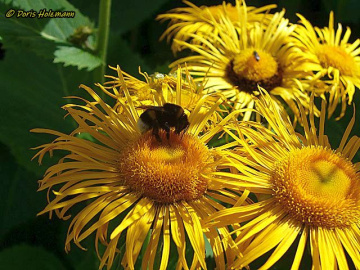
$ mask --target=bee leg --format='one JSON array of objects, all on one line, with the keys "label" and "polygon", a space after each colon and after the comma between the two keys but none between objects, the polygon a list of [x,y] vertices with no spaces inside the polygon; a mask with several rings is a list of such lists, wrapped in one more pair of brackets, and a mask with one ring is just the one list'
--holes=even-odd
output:
[{"label": "bee leg", "polygon": [[186,127],[182,130],[181,131],[177,130],[175,130],[175,132],[176,134],[180,134],[181,140],[188,129],[190,127],[188,126]]},{"label": "bee leg", "polygon": [[170,125],[169,127],[168,122],[165,122],[164,127],[165,132],[166,130],[166,137],[169,142],[170,136]]},{"label": "bee leg", "polygon": [[154,127],[152,131],[152,135],[155,136],[156,140],[161,143],[162,141],[159,135],[159,129],[158,127]]},{"label": "bee leg", "polygon": [[181,140],[182,139],[185,133],[186,132],[181,132],[179,133],[180,135]]}]

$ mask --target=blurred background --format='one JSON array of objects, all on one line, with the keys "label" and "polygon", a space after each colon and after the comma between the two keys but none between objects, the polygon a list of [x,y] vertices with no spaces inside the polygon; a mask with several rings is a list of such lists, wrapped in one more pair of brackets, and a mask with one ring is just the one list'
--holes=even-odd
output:
[{"label": "blurred background", "polygon": [[[83,96],[84,92],[77,87],[82,83],[92,87],[98,81],[97,74],[100,59],[93,55],[98,24],[99,2],[83,0],[50,0],[38,1],[0,0],[0,172],[0,196],[1,200],[0,215],[0,269],[68,269],[87,270],[98,269],[99,262],[94,249],[94,237],[90,237],[83,242],[88,251],[84,252],[74,245],[69,255],[64,252],[64,243],[70,221],[63,221],[56,218],[50,219],[48,215],[36,216],[46,205],[46,192],[36,192],[38,186],[37,181],[41,179],[47,167],[56,162],[61,153],[55,153],[53,158],[46,158],[40,167],[36,160],[30,161],[36,151],[30,149],[54,139],[49,135],[33,134],[28,131],[34,128],[46,128],[68,133],[75,128],[70,118],[64,118],[66,112],[60,108],[69,101],[63,97],[72,95]],[[175,59],[171,52],[170,47],[165,41],[159,42],[160,37],[168,24],[155,21],[156,16],[173,8],[186,5],[180,1],[168,0],[147,0],[125,1],[120,0],[112,2],[110,32],[107,59],[107,64],[114,66],[120,65],[123,70],[140,79],[138,67],[149,74],[156,72],[169,72],[168,65]],[[268,4],[278,4],[278,10],[285,8],[287,17],[292,22],[297,22],[296,12],[302,14],[315,25],[322,27],[327,25],[330,11],[335,11],[335,21],[352,28],[351,43],[360,37],[360,0],[313,0],[271,1],[249,0],[246,5],[259,7]],[[44,9],[76,11],[75,18],[67,19],[6,18],[5,14],[10,9],[29,11],[38,11]],[[332,118],[325,124],[332,143],[337,146],[346,127],[353,114],[353,110],[350,105],[343,120],[337,122]],[[357,89],[355,100],[357,120],[352,134],[360,135],[360,94]],[[293,255],[290,249],[290,255],[275,265],[272,269],[289,269]],[[203,1],[196,1],[196,5],[218,5],[223,1]],[[112,75],[116,73],[107,68],[106,73]],[[252,268],[257,269],[258,262],[254,262]],[[303,269],[308,269],[306,262]],[[359,154],[355,157],[359,162]]]}]

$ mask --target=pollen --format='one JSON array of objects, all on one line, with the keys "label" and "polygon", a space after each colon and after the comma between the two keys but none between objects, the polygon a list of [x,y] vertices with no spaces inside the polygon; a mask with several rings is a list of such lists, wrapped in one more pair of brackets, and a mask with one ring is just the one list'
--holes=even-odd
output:
[{"label": "pollen", "polygon": [[344,227],[359,221],[360,215],[360,175],[356,171],[354,165],[339,154],[319,146],[317,147],[306,147],[291,151],[288,156],[276,164],[271,176],[271,181],[273,185],[274,197],[292,217],[311,226],[321,226],[329,228]]},{"label": "pollen", "polygon": [[234,85],[239,87],[240,90],[247,92],[253,92],[258,90],[258,85],[269,91],[278,86],[281,85],[282,79],[282,72],[277,62],[272,55],[262,50],[247,49],[237,54],[230,62],[227,68],[226,75],[227,79]]},{"label": "pollen", "polygon": [[189,201],[199,199],[206,192],[208,184],[207,178],[205,177],[207,173],[214,171],[213,160],[210,150],[197,138],[188,134],[177,134],[171,131],[169,140],[167,140],[165,132],[160,131],[161,142],[157,141],[150,131],[144,134],[136,141],[128,144],[122,152],[119,162],[119,172],[126,186],[134,192],[142,196],[147,197],[158,203],[172,203],[184,200]]},{"label": "pollen", "polygon": [[349,53],[345,51],[345,49],[337,46],[321,45],[317,53],[318,58],[322,67],[326,68],[333,67],[339,70],[343,75],[352,76],[357,72],[358,68],[354,59]]}]

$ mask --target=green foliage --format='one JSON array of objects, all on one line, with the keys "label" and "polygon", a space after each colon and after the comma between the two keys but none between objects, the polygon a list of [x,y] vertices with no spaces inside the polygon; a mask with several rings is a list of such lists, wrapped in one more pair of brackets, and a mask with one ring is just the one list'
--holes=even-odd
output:
[{"label": "green foliage", "polygon": [[[46,0],[46,4],[44,1],[15,0],[14,0],[0,0],[0,3],[6,4],[9,8],[12,7],[17,9],[21,9],[25,11],[33,10],[34,11],[39,12],[43,9],[57,11],[73,11],[77,14],[75,17],[70,19],[64,18],[56,18],[47,20],[45,19],[46,23],[49,24],[44,30],[43,33],[45,37],[54,40],[61,41],[65,41],[67,37],[73,33],[75,29],[83,25],[92,26],[92,24],[88,18],[82,14],[71,4],[65,0]],[[42,21],[42,19],[38,20],[33,21]],[[25,22],[29,22],[26,19]]]},{"label": "green foliage", "polygon": [[[151,70],[148,64],[138,52],[134,52],[126,40],[116,33],[110,34],[110,42],[109,46],[108,51],[109,56],[108,65],[113,66],[120,65],[123,70],[131,74],[136,77],[139,77],[138,70],[139,65],[143,71],[147,71],[151,73]],[[109,70],[108,74],[109,73],[115,74],[114,71]]]},{"label": "green foliage", "polygon": [[55,56],[54,63],[64,63],[65,67],[70,65],[78,67],[80,69],[85,68],[89,71],[90,71],[101,65],[101,58],[97,57],[92,54],[81,49],[75,47],[59,46],[57,50],[56,50],[54,54]]},{"label": "green foliage", "polygon": [[[0,179],[2,186],[0,190],[0,196],[2,199],[2,206],[0,209],[0,237],[4,236],[10,229],[30,219],[35,218],[36,214],[36,208],[39,209],[44,205],[44,196],[40,196],[35,193],[37,186],[37,177],[32,173],[26,170],[17,164],[14,158],[10,153],[8,148],[4,145],[0,143]],[[31,202],[31,204],[25,203],[23,202]]]},{"label": "green foliage", "polygon": [[[0,62],[1,95],[0,102],[0,173],[2,206],[0,212],[0,266],[5,269],[66,269],[87,270],[98,269],[99,263],[94,247],[94,236],[85,239],[83,244],[89,250],[85,252],[73,245],[70,254],[64,253],[64,243],[69,222],[55,219],[49,220],[47,215],[35,217],[46,206],[46,192],[37,193],[37,183],[48,166],[55,163],[63,154],[55,151],[52,159],[46,157],[41,167],[36,160],[30,161],[36,152],[32,148],[50,142],[55,138],[49,135],[29,133],[32,128],[43,128],[55,130],[69,134],[75,127],[75,123],[68,117],[64,119],[65,113],[60,107],[72,101],[65,97],[73,95],[87,97],[87,93],[77,87],[82,83],[94,88],[97,69],[102,63],[96,50],[99,1],[75,0],[0,0],[0,40],[6,56]],[[154,72],[169,72],[168,65],[174,60],[167,42],[159,42],[159,38],[168,23],[161,24],[155,21],[156,15],[183,4],[179,1],[159,0],[118,1],[112,0],[110,35],[106,64],[114,66],[120,65],[123,70],[136,77],[142,77],[138,73],[138,67],[150,74]],[[277,0],[273,2],[287,9],[287,17],[296,22],[295,12],[304,13],[316,25],[326,25],[329,11],[334,9],[336,22],[348,22],[352,24],[352,37],[359,35],[359,21],[358,11],[360,2],[356,0],[337,0],[329,1],[321,0],[313,2]],[[74,11],[76,15],[72,18],[30,18],[4,17],[9,9],[38,12],[43,9],[57,11]],[[344,118],[336,122],[333,117],[326,121],[326,131],[333,146],[337,147],[346,128],[353,114],[353,109],[349,107]],[[360,135],[360,92],[357,88],[354,99],[356,110],[356,122],[351,135]],[[294,253],[294,248],[277,264],[272,269],[285,269],[290,263]],[[176,247],[172,244],[168,269],[174,269],[177,263]],[[208,269],[212,269],[215,265],[207,242],[206,248]],[[231,139],[225,136],[210,143],[214,146],[227,142]],[[223,0],[203,1],[199,4],[220,4]],[[252,263],[253,269],[260,267],[263,261],[259,260]],[[265,5],[266,1],[257,0],[250,5]],[[86,139],[93,139],[86,133],[78,135]],[[124,251],[124,236],[119,247]],[[114,70],[106,69],[108,74],[115,75]],[[360,151],[355,157],[356,162],[360,161]],[[191,257],[193,251],[189,249],[186,257]],[[121,261],[117,256],[116,265],[120,265]],[[309,260],[303,269],[309,268]],[[142,264],[138,261],[136,267]]]},{"label": "green foliage", "polygon": [[[140,26],[145,20],[149,19],[153,20],[158,13],[160,8],[171,1],[167,0],[157,0],[149,1],[141,0],[139,1],[112,1],[111,12],[111,22],[110,26],[113,31],[117,31],[120,35]],[[77,7],[85,14],[92,18],[96,18],[98,14],[98,10],[99,6],[98,2],[90,2],[86,0],[73,0],[72,3]]]},{"label": "green foliage", "polygon": [[[7,48],[24,49],[34,52],[46,58],[52,58],[52,54],[55,49],[55,45],[52,40],[44,39],[41,34],[42,30],[45,26],[45,20],[25,19],[9,18],[5,18],[5,16],[0,16],[0,32],[2,37],[2,41],[5,43]],[[0,13],[3,14],[9,9],[9,6],[5,6],[0,3]]]},{"label": "green foliage", "polygon": [[155,0],[151,1],[113,1],[113,5],[112,9],[113,11],[111,23],[113,29],[117,29],[123,33],[130,30],[139,25],[147,19],[152,16],[154,18],[157,14],[158,9],[168,1],[166,0]]},{"label": "green foliage", "polygon": [[[73,48],[69,57],[64,56],[64,45],[57,48],[57,44],[62,44],[71,46],[70,38],[79,28],[84,27],[93,28],[93,25],[88,18],[83,15],[73,6],[65,0],[58,1],[54,0],[47,1],[46,4],[40,1],[30,1],[22,0],[6,1],[2,0],[3,4],[0,5],[0,12],[5,14],[7,10],[12,9],[16,10],[15,14],[10,19],[3,16],[0,17],[0,31],[8,48],[27,49],[52,60],[55,55],[55,63],[62,62],[65,66],[74,65],[73,54],[76,49],[77,60],[81,60],[80,68],[86,67],[91,71],[94,67],[94,63],[99,61],[95,55],[93,55],[81,48]],[[57,11],[75,11],[75,18],[30,18],[32,17],[22,18],[20,11],[36,11],[38,16],[42,9]],[[91,58],[88,65],[85,62]],[[100,64],[98,62],[95,67]],[[92,44],[87,47],[92,47]]]},{"label": "green foliage", "polygon": [[29,149],[50,141],[48,136],[42,136],[30,133],[30,129],[41,127],[67,132],[73,127],[68,119],[64,120],[65,112],[60,108],[66,101],[62,97],[69,94],[69,89],[76,89],[81,82],[71,82],[67,81],[63,74],[62,67],[54,65],[48,60],[42,59],[31,53],[21,52],[15,52],[8,50],[2,65],[0,65],[0,75],[7,79],[2,79],[2,97],[0,101],[0,140],[10,148],[11,152],[19,163],[35,173],[40,174],[43,170],[39,171],[39,166],[36,161],[30,162],[30,161],[35,152]]},{"label": "green foliage", "polygon": [[[28,245],[18,245],[4,250],[0,252],[0,264],[3,269],[21,270],[25,269],[30,270],[40,270],[38,269],[47,270],[63,270],[67,269],[63,266],[61,261],[56,256],[42,248]],[[18,255],[21,254],[21,256]]]}]

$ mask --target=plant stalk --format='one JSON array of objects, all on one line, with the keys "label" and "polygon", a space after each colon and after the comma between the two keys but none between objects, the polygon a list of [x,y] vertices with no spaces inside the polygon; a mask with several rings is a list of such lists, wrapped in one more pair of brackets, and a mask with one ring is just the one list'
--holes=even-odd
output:
[{"label": "plant stalk", "polygon": [[104,82],[104,77],[107,65],[107,60],[106,62],[107,54],[108,43],[109,33],[110,22],[111,10],[111,0],[100,0],[99,15],[98,40],[97,38],[96,54],[101,58],[102,62],[101,66],[95,70],[95,82],[103,84]]}]

